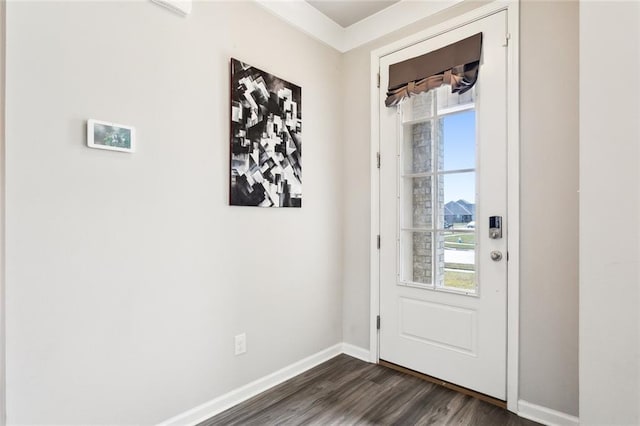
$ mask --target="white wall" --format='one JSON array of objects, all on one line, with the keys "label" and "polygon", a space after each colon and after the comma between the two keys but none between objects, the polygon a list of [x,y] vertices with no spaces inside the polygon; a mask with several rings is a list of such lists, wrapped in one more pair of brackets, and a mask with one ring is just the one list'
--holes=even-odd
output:
[{"label": "white wall", "polygon": [[[578,296],[577,260],[578,256],[578,202],[577,198],[578,176],[578,105],[577,100],[578,8],[576,2],[526,2],[521,3],[521,163],[521,334],[520,397],[528,402],[573,415],[578,415],[578,374],[577,370]],[[484,3],[466,1],[450,9],[345,54],[343,92],[349,95],[348,122],[344,126],[345,160],[344,272],[344,338],[346,342],[369,348],[369,202],[369,128],[370,124],[369,72],[371,51],[477,7]],[[552,60],[558,64],[553,69],[548,66]]]},{"label": "white wall", "polygon": [[[342,163],[341,102],[333,94],[340,78],[341,55],[295,30],[249,2],[195,2],[192,16],[183,19],[149,2],[11,2],[7,4],[7,372],[8,424],[152,424],[163,420],[342,341],[341,242]],[[229,57],[233,56],[303,86],[304,205],[302,209],[268,209],[229,207],[227,201],[229,173]],[[137,126],[138,150],[134,155],[91,149],[85,147],[85,119],[96,118]],[[233,335],[247,332],[248,354],[233,357]]]},{"label": "white wall", "polygon": [[520,113],[521,129],[520,176],[521,180],[520,289],[520,399],[574,416],[578,415],[578,147],[579,118],[578,91],[578,37],[579,3],[575,1],[523,1],[521,5],[521,95]]},{"label": "white wall", "polygon": [[636,84],[640,62],[640,2],[602,2],[580,1],[580,419],[582,425],[636,425],[640,423],[640,320],[638,309],[640,302],[639,248],[640,156],[640,90]]}]

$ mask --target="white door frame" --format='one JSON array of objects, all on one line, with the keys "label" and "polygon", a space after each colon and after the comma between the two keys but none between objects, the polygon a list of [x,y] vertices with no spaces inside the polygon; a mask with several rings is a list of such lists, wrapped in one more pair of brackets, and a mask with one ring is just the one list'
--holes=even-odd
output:
[{"label": "white door frame", "polygon": [[4,241],[4,221],[6,204],[5,203],[5,175],[6,171],[5,164],[5,96],[6,60],[5,62],[7,37],[6,2],[4,1],[0,3],[0,426],[4,426],[7,420],[6,411],[6,397],[7,393],[6,384],[6,370],[5,363],[6,359],[5,334],[5,318],[6,306],[5,302],[4,265],[5,260]]},{"label": "white door frame", "polygon": [[[379,131],[379,95],[378,80],[380,58],[384,56],[498,12],[503,10],[507,11],[507,35],[504,42],[509,44],[507,51],[507,141],[508,150],[507,215],[509,219],[509,228],[507,234],[508,255],[507,335],[507,407],[509,411],[517,412],[519,372],[519,225],[520,221],[519,206],[519,66],[519,0],[498,0],[491,3],[403,39],[375,50],[371,54],[370,82],[371,96],[371,177],[370,282],[370,361],[375,363],[379,362],[379,335],[376,324],[380,309],[380,263],[377,239],[380,232],[380,202],[379,193],[380,185],[379,170],[376,165],[380,148]],[[381,158],[382,162],[391,160]]]},{"label": "white door frame", "polygon": [[5,133],[5,98],[6,62],[5,58],[6,54],[6,1],[0,0],[0,426],[4,426],[6,422],[6,375],[5,362],[6,358],[5,349],[5,314],[6,310],[5,299],[5,241],[4,237],[5,231]]}]

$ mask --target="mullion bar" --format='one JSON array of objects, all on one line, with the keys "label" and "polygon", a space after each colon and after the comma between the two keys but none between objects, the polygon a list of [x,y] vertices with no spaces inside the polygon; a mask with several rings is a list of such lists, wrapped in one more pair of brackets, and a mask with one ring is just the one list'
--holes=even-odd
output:
[{"label": "mullion bar", "polygon": [[[432,208],[432,223],[434,228],[437,228],[439,223],[439,184],[438,173],[440,169],[439,158],[440,153],[439,146],[439,127],[438,104],[438,92],[434,89],[433,96],[433,109],[434,115],[431,128],[432,135],[431,139],[432,167],[432,171],[434,175],[432,182],[433,193],[431,198]],[[438,289],[439,277],[437,253],[439,231],[434,231],[432,235],[432,280],[433,288]]]},{"label": "mullion bar", "polygon": [[446,170],[448,171],[443,170],[439,172],[432,171],[432,172],[405,173],[401,174],[402,179],[403,178],[426,177],[440,175],[445,175],[463,173],[469,173],[477,171],[475,168],[469,168],[467,169],[462,169]]}]

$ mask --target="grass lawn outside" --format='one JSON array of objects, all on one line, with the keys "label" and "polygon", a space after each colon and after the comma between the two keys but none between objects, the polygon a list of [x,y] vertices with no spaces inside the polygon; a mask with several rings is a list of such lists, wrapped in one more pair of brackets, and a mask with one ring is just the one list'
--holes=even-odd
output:
[{"label": "grass lawn outside", "polygon": [[468,244],[475,244],[475,233],[453,233],[449,235],[445,234],[445,242],[461,243]]},{"label": "grass lawn outside", "polygon": [[445,276],[445,287],[448,287],[463,290],[475,290],[475,273],[453,271],[449,270],[445,270],[444,274]]},{"label": "grass lawn outside", "polygon": [[475,233],[464,233],[460,232],[458,233],[454,232],[450,234],[445,234],[445,248],[452,249],[475,249]]},{"label": "grass lawn outside", "polygon": [[449,242],[445,242],[445,248],[450,249],[451,249],[473,250],[475,248],[474,244],[454,243]]}]

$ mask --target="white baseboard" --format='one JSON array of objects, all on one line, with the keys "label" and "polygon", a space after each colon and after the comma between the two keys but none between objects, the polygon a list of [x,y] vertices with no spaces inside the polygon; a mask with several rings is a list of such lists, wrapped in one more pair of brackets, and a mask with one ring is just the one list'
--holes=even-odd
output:
[{"label": "white baseboard", "polygon": [[347,343],[342,343],[342,353],[361,360],[366,362],[370,362],[370,351],[366,349]]},{"label": "white baseboard", "polygon": [[579,421],[578,417],[572,416],[558,411],[534,404],[519,399],[518,404],[518,416],[541,423],[548,426],[579,426]]},{"label": "white baseboard", "polygon": [[[306,371],[342,353],[344,344],[339,343],[266,376],[194,408],[160,423],[158,426],[177,426],[194,425],[205,420],[281,383]],[[350,344],[350,349],[363,350]],[[348,354],[352,356],[357,356],[350,353]]]}]

